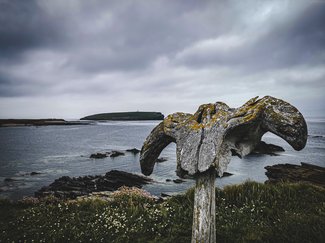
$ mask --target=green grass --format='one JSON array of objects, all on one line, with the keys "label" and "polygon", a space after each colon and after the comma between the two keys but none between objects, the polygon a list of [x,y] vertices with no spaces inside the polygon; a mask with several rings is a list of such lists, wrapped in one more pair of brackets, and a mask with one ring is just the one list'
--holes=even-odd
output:
[{"label": "green grass", "polygon": [[[124,189],[113,194],[109,201],[94,198],[86,200],[70,201],[59,201],[50,198],[42,201],[34,200],[27,200],[15,203],[4,200],[0,200],[0,242],[17,242],[26,240],[28,242],[81,242],[190,242],[193,206],[193,189],[188,190],[185,194],[174,196],[162,203],[158,203],[141,189]],[[230,186],[216,192],[217,213],[216,217],[217,237],[217,242],[325,242],[325,189],[307,184],[281,184],[273,185],[248,182],[240,185]]]}]

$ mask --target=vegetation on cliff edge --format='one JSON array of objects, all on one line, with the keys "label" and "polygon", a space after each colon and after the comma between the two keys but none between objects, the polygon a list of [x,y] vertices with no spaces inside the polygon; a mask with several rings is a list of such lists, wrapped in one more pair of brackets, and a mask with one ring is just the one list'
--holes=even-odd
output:
[{"label": "vegetation on cliff edge", "polygon": [[[153,197],[143,190],[134,188],[124,188],[115,192],[106,200],[99,198],[93,197],[70,201],[61,201],[49,198],[40,201],[36,199],[28,199],[18,202],[0,201],[0,242],[34,241],[41,242],[190,242],[191,236],[193,201],[193,189],[189,190],[184,194],[171,197],[164,201],[159,203]],[[243,184],[225,187],[223,190],[217,189],[216,194],[216,209],[217,238],[218,242],[325,242],[325,189],[308,184],[263,184],[252,182],[247,182]]]}]

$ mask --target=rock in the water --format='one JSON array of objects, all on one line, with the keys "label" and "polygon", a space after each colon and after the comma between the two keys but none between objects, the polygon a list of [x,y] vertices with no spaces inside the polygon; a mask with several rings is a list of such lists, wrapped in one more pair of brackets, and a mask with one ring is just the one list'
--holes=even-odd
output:
[{"label": "rock in the water", "polygon": [[[226,177],[232,176],[233,174],[228,172],[224,172],[222,176],[221,175],[221,178]],[[217,173],[217,177],[220,177],[218,174]]]},{"label": "rock in the water", "polygon": [[134,154],[135,155],[139,153],[141,151],[139,149],[135,148],[131,149],[127,149],[126,152],[130,152]]},{"label": "rock in the water", "polygon": [[123,186],[132,187],[136,187],[141,188],[143,184],[148,184],[153,182],[153,180],[149,178],[126,172],[115,170],[107,172],[104,176],[99,175],[95,176],[86,176],[75,178],[64,176],[54,181],[53,183],[46,187],[41,188],[39,191],[35,192],[35,197],[42,197],[51,195],[60,198],[69,198],[71,199],[94,192],[109,191],[114,191]]},{"label": "rock in the water", "polygon": [[308,137],[315,138],[324,138],[325,136],[323,135],[308,135]]},{"label": "rock in the water", "polygon": [[159,163],[164,162],[168,160],[166,157],[161,157],[156,159],[156,163]]},{"label": "rock in the water", "polygon": [[179,184],[185,182],[184,180],[180,179],[174,179],[173,182],[177,184]]},{"label": "rock in the water", "polygon": [[309,182],[321,186],[325,187],[325,168],[318,166],[302,162],[301,165],[287,164],[278,164],[271,166],[267,166],[264,168],[268,171],[265,173],[269,179],[265,183],[275,183],[283,181],[294,182]]},{"label": "rock in the water", "polygon": [[[281,152],[286,151],[280,146],[272,144],[268,144],[263,141],[260,141],[256,146],[250,153],[251,154],[264,154],[273,156],[277,156],[278,155],[277,152]],[[237,154],[235,150],[231,150],[232,154],[232,156],[237,156],[242,157],[238,154]]]},{"label": "rock in the water", "polygon": [[277,155],[276,152],[281,152],[286,151],[280,146],[279,146],[272,144],[268,144],[263,141],[260,141],[260,142],[254,149],[251,153],[252,154],[264,154],[273,155]]},{"label": "rock in the water", "polygon": [[171,179],[166,179],[166,182],[171,182]]},{"label": "rock in the water", "polygon": [[123,155],[124,155],[126,154],[120,151],[119,151],[114,150],[110,152],[98,153],[100,152],[92,154],[91,154],[90,158],[92,158],[99,159],[104,158],[109,156],[113,158],[116,157]]},{"label": "rock in the water", "polygon": [[98,159],[108,157],[108,154],[110,153],[94,153],[96,154],[92,154],[91,153],[90,158],[92,158]]},{"label": "rock in the water", "polygon": [[110,157],[114,158],[115,157],[121,156],[122,155],[126,155],[122,152],[118,151],[112,151],[110,155]]},{"label": "rock in the water", "polygon": [[36,175],[42,174],[39,172],[31,172],[30,174],[31,176]]}]

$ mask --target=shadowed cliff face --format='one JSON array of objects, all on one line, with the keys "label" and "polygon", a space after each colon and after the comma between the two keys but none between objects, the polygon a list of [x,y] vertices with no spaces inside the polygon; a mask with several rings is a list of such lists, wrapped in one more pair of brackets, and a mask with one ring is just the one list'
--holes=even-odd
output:
[{"label": "shadowed cliff face", "polygon": [[301,150],[305,146],[307,139],[307,125],[301,113],[294,107],[285,101],[268,96],[266,96],[261,99],[257,97],[250,100],[241,107],[234,109],[221,102],[213,104],[204,104],[200,106],[195,114],[177,113],[172,114],[167,117],[153,130],[144,143],[141,152],[140,163],[143,174],[148,175],[152,173],[155,162],[161,152],[169,143],[174,142],[177,144],[176,152],[177,154],[177,174],[180,176],[187,174],[193,175],[207,171],[210,168],[215,168],[221,176],[227,167],[230,160],[232,151],[241,157],[250,153],[260,141],[262,136],[269,131],[279,136],[285,140],[296,150]]}]

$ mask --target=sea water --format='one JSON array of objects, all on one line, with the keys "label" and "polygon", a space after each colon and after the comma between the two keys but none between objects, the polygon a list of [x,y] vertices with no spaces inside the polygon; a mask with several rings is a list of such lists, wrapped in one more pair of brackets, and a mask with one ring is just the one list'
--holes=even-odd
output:
[{"label": "sea water", "polygon": [[[139,154],[135,155],[126,152],[124,156],[114,158],[92,159],[88,157],[93,153],[134,148],[141,149],[144,140],[159,121],[130,121],[126,122],[112,121],[110,122],[98,122],[91,125],[12,127],[0,128],[0,197],[6,197],[12,199],[19,199],[25,196],[31,196],[42,187],[48,185],[61,176],[99,175],[115,169],[140,174]],[[295,151],[282,139],[270,133],[264,134],[263,141],[281,146],[286,150],[277,156],[263,155],[249,155],[242,159],[233,156],[227,170],[234,175],[216,180],[216,186],[223,187],[227,185],[240,183],[247,180],[263,182],[267,179],[264,166],[282,163],[298,164],[305,162],[325,167],[325,119],[307,119],[309,137],[306,146],[302,151]],[[183,183],[177,185],[172,181],[167,182],[166,179],[177,179],[176,172],[176,144],[171,144],[162,152],[161,157],[167,157],[167,162],[157,163],[151,176],[156,182],[143,188],[156,196],[165,193],[173,194],[186,190],[194,184],[194,180],[188,179]],[[30,175],[31,172],[41,173],[36,175]]]}]

